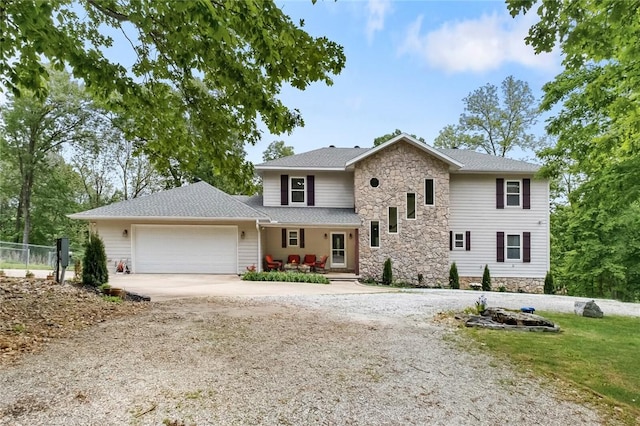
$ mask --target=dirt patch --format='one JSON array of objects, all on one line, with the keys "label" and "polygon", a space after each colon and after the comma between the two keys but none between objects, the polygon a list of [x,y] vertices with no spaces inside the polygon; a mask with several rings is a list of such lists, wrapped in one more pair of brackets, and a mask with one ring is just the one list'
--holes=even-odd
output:
[{"label": "dirt patch", "polygon": [[108,319],[136,314],[148,308],[148,304],[128,302],[116,303],[104,300],[100,295],[88,289],[69,284],[61,285],[52,280],[0,277],[0,366],[15,362],[21,355],[38,351],[51,339],[65,337]]}]

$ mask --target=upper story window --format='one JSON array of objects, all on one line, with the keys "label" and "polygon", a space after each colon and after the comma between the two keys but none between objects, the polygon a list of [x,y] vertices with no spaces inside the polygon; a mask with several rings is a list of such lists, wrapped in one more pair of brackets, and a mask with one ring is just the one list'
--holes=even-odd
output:
[{"label": "upper story window", "polygon": [[416,219],[416,194],[414,193],[407,193],[406,196],[407,205],[406,216],[407,219]]},{"label": "upper story window", "polygon": [[506,181],[506,206],[520,206],[520,181]]},{"label": "upper story window", "polygon": [[397,207],[389,207],[388,210],[388,232],[391,234],[397,234],[398,232],[398,222]]},{"label": "upper story window", "polygon": [[300,204],[305,204],[305,195],[306,179],[303,177],[290,177],[290,195],[291,203]]},{"label": "upper story window", "polygon": [[435,201],[434,183],[434,179],[433,179],[427,178],[429,179],[425,179],[425,205],[434,205]]}]

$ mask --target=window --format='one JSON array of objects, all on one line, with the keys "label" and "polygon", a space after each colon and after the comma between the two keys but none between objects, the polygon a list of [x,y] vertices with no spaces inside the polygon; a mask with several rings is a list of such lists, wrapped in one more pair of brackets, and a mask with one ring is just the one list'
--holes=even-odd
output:
[{"label": "window", "polygon": [[299,243],[299,235],[298,230],[288,230],[287,233],[287,238],[288,246],[298,247]]},{"label": "window", "polygon": [[371,221],[370,226],[370,246],[373,247],[380,247],[380,238],[379,225],[379,221]]},{"label": "window", "polygon": [[425,205],[434,205],[434,179],[425,179]]},{"label": "window", "polygon": [[462,233],[455,233],[454,236],[454,248],[457,249],[464,249],[464,234]]},{"label": "window", "polygon": [[507,237],[507,260],[520,260],[521,256],[520,257],[521,247],[521,238],[519,234],[508,234]]},{"label": "window", "polygon": [[379,186],[379,180],[376,178],[371,178],[370,181],[370,186],[375,188]]},{"label": "window", "polygon": [[392,234],[397,234],[398,232],[398,224],[397,207],[389,207],[388,210],[388,232]]},{"label": "window", "polygon": [[305,203],[305,177],[292,177],[291,180],[290,190],[291,194],[291,203]]},{"label": "window", "polygon": [[506,181],[506,206],[520,206],[520,181]]},{"label": "window", "polygon": [[407,214],[406,218],[409,219],[415,219],[416,217],[416,194],[414,193],[407,193],[406,199],[407,201],[407,207],[406,214]]}]

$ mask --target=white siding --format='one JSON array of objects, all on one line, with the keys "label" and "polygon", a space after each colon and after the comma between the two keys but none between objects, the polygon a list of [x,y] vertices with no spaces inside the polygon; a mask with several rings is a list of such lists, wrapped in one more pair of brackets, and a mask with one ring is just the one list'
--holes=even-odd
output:
[{"label": "white siding", "polygon": [[281,174],[287,174],[291,177],[305,177],[309,175],[315,175],[315,207],[322,207],[347,208],[354,208],[354,188],[353,173],[336,171],[332,172],[306,172],[293,171],[289,172],[265,172],[263,178],[263,202],[264,206],[280,206],[280,178]]},{"label": "white siding", "polygon": [[[125,258],[131,264],[131,238],[132,234],[129,222],[120,222],[106,221],[102,222],[98,221],[96,224],[96,231],[103,241],[107,258],[107,265],[111,274],[115,271],[115,262]],[[127,236],[123,237],[123,231],[127,229]]]},{"label": "white siding", "polygon": [[[254,265],[257,269],[261,262],[258,258],[258,233],[255,227],[255,223],[249,223],[245,225],[239,225],[238,230],[238,274],[241,274],[245,272],[247,267]],[[242,238],[242,233],[244,230],[244,238]]]},{"label": "white siding", "polygon": [[[506,207],[502,209],[496,209],[496,178],[503,178],[507,180],[519,180],[523,177],[504,175],[470,175],[452,174],[450,182],[450,230],[456,233],[471,232],[471,250],[455,249],[450,252],[450,260],[456,263],[460,276],[481,277],[486,263],[489,267],[492,277],[516,277],[543,278],[549,268],[549,204],[548,181],[544,180],[531,179],[531,209],[526,210],[521,207]],[[505,262],[497,262],[496,249],[496,232],[505,232],[505,240],[507,234],[521,234],[525,232],[531,232],[531,263],[507,260],[505,255]]]}]

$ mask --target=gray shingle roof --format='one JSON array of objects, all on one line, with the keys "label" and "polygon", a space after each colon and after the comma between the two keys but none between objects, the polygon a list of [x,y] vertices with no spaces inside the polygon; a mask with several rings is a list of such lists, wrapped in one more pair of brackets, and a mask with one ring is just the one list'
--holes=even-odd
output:
[{"label": "gray shingle roof", "polygon": [[361,222],[360,217],[355,213],[355,209],[351,208],[333,208],[311,207],[262,207],[263,197],[259,195],[247,198],[241,196],[235,197],[242,200],[248,205],[263,213],[279,224],[293,225],[360,226]]},{"label": "gray shingle roof", "polygon": [[[373,148],[330,148],[322,148],[270,161],[254,166],[257,170],[273,168],[274,169],[300,168],[305,169],[343,169],[347,162],[367,152]],[[522,161],[505,158],[463,149],[452,149],[434,148],[438,151],[464,165],[458,172],[503,172],[536,173],[540,166]]]},{"label": "gray shingle roof", "polygon": [[139,217],[170,218],[245,219],[252,219],[265,218],[263,214],[237,199],[214,187],[205,182],[199,182],[190,185],[156,193],[146,196],[116,203],[71,215],[69,216],[74,219],[126,218]]},{"label": "gray shingle roof", "polygon": [[372,148],[336,148],[328,147],[314,150],[303,153],[277,159],[256,165],[255,169],[268,168],[288,168],[297,167],[313,169],[320,169],[324,168],[333,169],[345,167],[346,162]]},{"label": "gray shingle roof", "polygon": [[435,148],[440,152],[458,161],[464,165],[458,172],[506,172],[529,173],[533,173],[537,172],[540,166],[522,161],[487,154],[469,150],[459,149],[453,149]]}]

